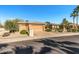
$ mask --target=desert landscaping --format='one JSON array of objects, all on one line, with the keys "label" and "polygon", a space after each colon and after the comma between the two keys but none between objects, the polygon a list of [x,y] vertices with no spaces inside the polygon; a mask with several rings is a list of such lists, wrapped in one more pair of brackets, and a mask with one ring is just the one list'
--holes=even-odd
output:
[{"label": "desert landscaping", "polygon": [[[70,11],[68,15],[67,13],[67,17],[62,18],[62,21],[59,23],[57,23],[59,21],[56,21],[56,24],[54,21],[45,21],[45,19],[43,23],[42,20],[37,22],[38,21],[34,22],[32,19],[32,21],[20,19],[19,18],[15,18],[6,20],[5,21],[4,23],[0,23],[0,54],[79,54],[79,26],[78,21],[79,23],[78,19],[79,21],[79,6],[74,6],[76,7],[71,10],[72,12],[71,14]],[[71,17],[71,21],[67,19],[68,16],[69,18],[70,19]],[[24,14],[22,15],[25,15],[25,11]],[[53,16],[54,11],[52,14]],[[32,15],[34,16],[35,13]],[[60,15],[62,16],[61,13]],[[38,11],[34,11],[36,12]],[[65,15],[64,13],[63,15]],[[58,16],[58,13],[57,14]]]}]

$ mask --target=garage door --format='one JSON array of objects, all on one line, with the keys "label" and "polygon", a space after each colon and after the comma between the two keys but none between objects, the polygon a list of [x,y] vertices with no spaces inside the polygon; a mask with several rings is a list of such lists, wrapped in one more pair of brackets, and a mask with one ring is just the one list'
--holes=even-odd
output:
[{"label": "garage door", "polygon": [[34,24],[30,26],[30,29],[34,29],[32,30],[36,32],[37,31],[43,31],[43,25],[34,25]]}]

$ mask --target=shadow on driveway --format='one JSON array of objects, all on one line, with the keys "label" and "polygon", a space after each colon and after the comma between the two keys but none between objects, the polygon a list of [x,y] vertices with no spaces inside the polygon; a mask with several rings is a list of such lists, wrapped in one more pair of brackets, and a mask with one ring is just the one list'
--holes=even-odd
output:
[{"label": "shadow on driveway", "polygon": [[[76,42],[70,42],[70,41],[56,41],[49,38],[43,38],[43,39],[37,41],[38,40],[30,41],[33,42],[33,43],[30,44],[29,42],[28,44],[24,44],[25,45],[25,47],[20,47],[20,46],[13,46],[13,48],[11,48],[9,47],[9,48],[7,48],[10,44],[0,44],[0,53],[3,53],[3,54],[9,54],[6,50],[5,52],[1,52],[2,51],[3,51],[2,48],[4,47],[4,48],[7,48],[8,50],[12,50],[10,52],[14,52],[15,54],[47,54],[50,53],[50,54],[53,54],[53,51],[55,51],[58,52],[58,54],[65,53],[65,54],[79,54],[79,43],[76,43]],[[19,44],[23,44],[24,42],[19,42]],[[43,46],[39,45],[39,43],[43,44]],[[40,48],[38,52],[38,48]],[[15,45],[18,45],[14,43]],[[35,44],[33,45],[33,44]],[[37,49],[35,50],[35,49]],[[62,52],[60,53],[60,52]],[[17,42],[16,42],[17,43]],[[27,43],[27,42],[26,42]],[[38,45],[37,45],[38,44]],[[37,47],[36,46],[37,46]],[[37,50],[37,51],[36,51]],[[58,52],[59,51],[59,52]],[[54,52],[55,53],[55,52]]]}]

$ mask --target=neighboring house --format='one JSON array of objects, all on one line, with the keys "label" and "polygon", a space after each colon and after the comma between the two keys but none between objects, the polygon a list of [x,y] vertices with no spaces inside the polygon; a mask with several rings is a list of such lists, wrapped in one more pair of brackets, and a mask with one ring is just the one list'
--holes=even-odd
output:
[{"label": "neighboring house", "polygon": [[52,24],[52,29],[54,29],[59,28],[59,24]]},{"label": "neighboring house", "polygon": [[[45,23],[35,22],[21,22],[17,23],[19,24],[19,32],[22,30],[28,30],[26,31],[33,30],[34,32],[41,31],[45,31]],[[52,29],[57,28],[59,28],[59,25],[53,24],[52,25]]]}]

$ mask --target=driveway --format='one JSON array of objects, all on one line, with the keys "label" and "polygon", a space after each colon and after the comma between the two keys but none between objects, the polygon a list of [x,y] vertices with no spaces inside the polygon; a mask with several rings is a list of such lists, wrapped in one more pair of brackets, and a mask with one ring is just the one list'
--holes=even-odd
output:
[{"label": "driveway", "polygon": [[[10,54],[79,54],[79,35],[77,34],[69,36],[69,33],[67,37],[67,34],[64,34],[64,36],[54,37],[47,37],[37,38],[37,36],[34,40],[34,37],[29,37],[29,40],[27,40],[23,38],[24,39],[23,41],[21,37],[21,41],[22,40],[21,42],[18,38],[18,41],[13,42],[12,40],[12,42],[10,41],[8,42],[7,40],[6,43],[0,44],[0,53],[7,54],[5,53]],[[15,38],[14,40],[16,40]]]}]

